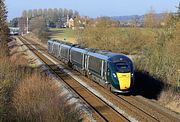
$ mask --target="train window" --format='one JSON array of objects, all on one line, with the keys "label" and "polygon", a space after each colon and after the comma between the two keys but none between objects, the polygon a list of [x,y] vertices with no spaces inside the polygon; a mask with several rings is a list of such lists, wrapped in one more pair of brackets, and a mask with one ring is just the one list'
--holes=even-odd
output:
[{"label": "train window", "polygon": [[124,63],[117,63],[116,66],[116,70],[119,72],[124,72],[122,73],[129,72],[130,72],[130,68],[129,65],[128,65]]}]

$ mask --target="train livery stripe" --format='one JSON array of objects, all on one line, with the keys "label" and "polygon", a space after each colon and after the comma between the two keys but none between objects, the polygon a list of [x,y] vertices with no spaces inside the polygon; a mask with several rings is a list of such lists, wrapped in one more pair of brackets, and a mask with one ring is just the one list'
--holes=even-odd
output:
[{"label": "train livery stripe", "polygon": [[131,80],[131,73],[117,73],[117,75],[120,87],[120,90],[125,90],[130,88]]}]

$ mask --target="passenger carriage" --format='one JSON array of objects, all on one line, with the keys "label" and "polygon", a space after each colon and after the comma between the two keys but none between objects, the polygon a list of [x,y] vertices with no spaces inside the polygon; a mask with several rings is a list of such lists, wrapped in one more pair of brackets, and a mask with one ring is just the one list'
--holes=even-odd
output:
[{"label": "passenger carriage", "polygon": [[112,92],[125,93],[130,92],[134,84],[134,73],[133,64],[130,58],[122,54],[114,53],[112,52],[93,49],[85,48],[81,48],[80,46],[71,44],[72,43],[67,43],[60,41],[61,42],[50,40],[48,42],[48,52],[56,57],[60,59],[67,64],[71,65],[72,67],[85,75],[86,75],[91,79],[100,84],[106,87],[112,91]]}]

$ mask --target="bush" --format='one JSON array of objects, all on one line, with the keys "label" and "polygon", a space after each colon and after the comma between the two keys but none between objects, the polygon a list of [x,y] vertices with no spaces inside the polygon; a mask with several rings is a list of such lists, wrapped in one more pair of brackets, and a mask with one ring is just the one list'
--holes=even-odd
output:
[{"label": "bush", "polygon": [[143,49],[143,57],[140,62],[136,62],[141,70],[144,70],[148,72],[154,77],[160,79],[167,84],[170,84],[174,86],[177,86],[178,76],[178,68],[180,65],[178,65],[178,60],[177,62],[178,56],[176,55],[180,55],[178,53],[174,53],[177,44],[171,36],[167,30],[163,30],[165,31],[158,32],[158,36],[159,35],[154,43],[151,43],[151,45],[145,46],[147,47]]},{"label": "bush", "polygon": [[176,92],[176,89],[175,89],[171,87],[168,87],[165,89],[164,90],[161,94],[160,93],[159,100],[161,103],[162,104],[168,108],[171,109],[176,112],[180,113],[180,97],[179,93]]},{"label": "bush", "polygon": [[47,122],[51,121],[54,122],[59,121],[63,122],[70,121],[78,121],[79,117],[73,106],[68,104],[62,96],[60,96],[60,90],[56,84],[49,79],[36,74],[34,74],[34,75],[23,80],[18,86],[15,92],[14,91],[13,104],[15,106],[16,112],[16,116],[18,121],[24,121],[22,122],[28,121],[32,121],[36,122],[42,121]]},{"label": "bush", "polygon": [[[11,115],[11,111],[13,111],[11,103],[14,89],[15,89],[16,85],[20,82],[22,78],[28,75],[29,75],[29,70],[30,68],[23,66],[18,65],[11,62],[9,56],[5,56],[0,59],[0,104],[0,120],[5,121],[9,121],[14,118]],[[7,54],[2,51],[0,54],[1,56],[5,54]]]},{"label": "bush", "polygon": [[96,48],[104,50],[110,50],[116,52],[128,54],[137,54],[141,52],[142,48],[150,43],[153,38],[155,38],[155,33],[148,30],[147,29],[147,34],[142,31],[146,31],[146,29],[136,28],[116,28],[112,27],[110,28],[106,28],[90,27],[92,28],[87,28],[84,30],[80,30],[77,32],[78,36],[78,43],[91,48]]},{"label": "bush", "polygon": [[179,32],[178,28],[180,24],[176,24],[176,28],[172,31],[171,29],[167,28],[160,29],[140,28],[115,28],[111,27],[107,28],[99,27],[88,27],[83,30],[79,30],[77,34],[78,34],[78,41],[79,43],[88,47],[101,49],[104,50],[110,50],[114,52],[140,56],[142,58],[138,60],[139,61],[135,60],[135,65],[136,65],[138,69],[136,70],[142,70],[148,72],[149,74],[155,78],[160,79],[164,82],[168,84],[171,84],[175,86],[177,85],[178,77],[178,69],[180,65],[178,62],[180,62],[180,54],[175,52],[180,52],[180,45],[178,44],[179,36]]},{"label": "bush", "polygon": [[1,49],[0,47],[0,104],[0,121],[37,121],[74,121],[79,121],[80,116],[75,109],[73,105],[69,105],[64,98],[60,96],[60,89],[50,79],[40,75],[39,73],[40,71],[27,66],[27,60],[23,59],[23,54],[18,53],[16,49],[12,50],[10,54],[5,51],[9,49],[5,43]]}]

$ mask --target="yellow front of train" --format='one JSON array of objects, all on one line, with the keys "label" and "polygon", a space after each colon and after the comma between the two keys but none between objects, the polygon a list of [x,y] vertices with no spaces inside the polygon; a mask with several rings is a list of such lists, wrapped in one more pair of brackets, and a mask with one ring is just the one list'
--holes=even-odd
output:
[{"label": "yellow front of train", "polygon": [[131,87],[133,81],[132,74],[133,76],[132,68],[129,63],[125,62],[127,63],[123,62],[120,62],[122,63],[116,63],[116,74],[119,84],[119,89],[123,91],[125,90],[129,90]]},{"label": "yellow front of train", "polygon": [[116,74],[119,82],[119,86],[120,90],[125,90],[130,89],[131,83],[131,73],[130,72],[128,73],[119,73],[117,72]]},{"label": "yellow front of train", "polygon": [[111,70],[113,75],[112,78],[112,82],[113,80],[112,85],[113,89],[111,90],[114,92],[118,92],[123,93],[130,92],[134,83],[134,76],[133,67],[132,63],[130,64],[126,62],[127,63],[123,62],[118,62],[120,63],[115,63],[111,66],[115,67],[111,69],[113,70]]}]

